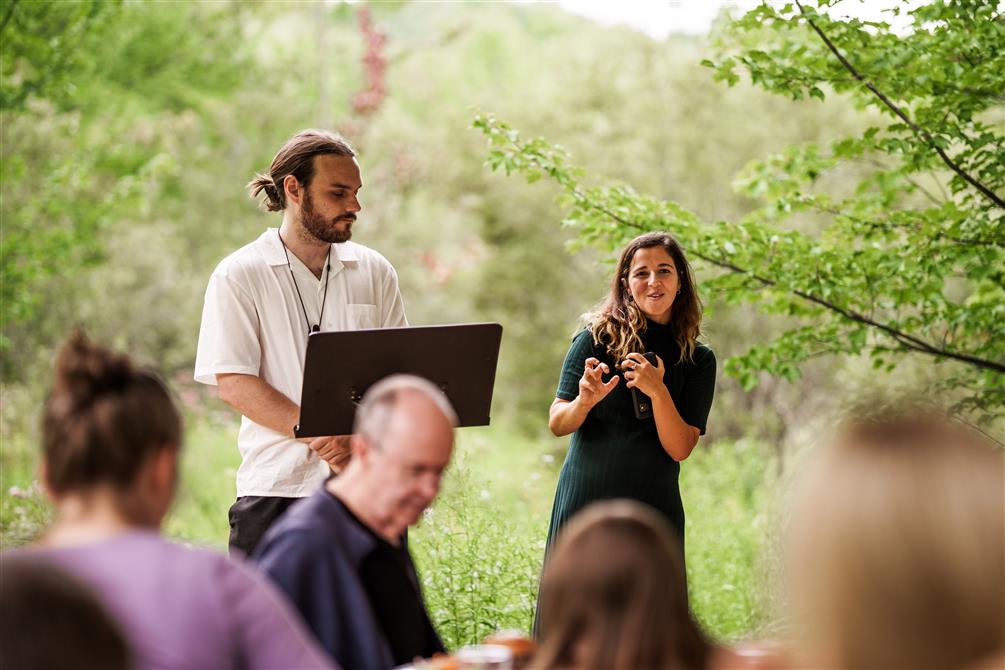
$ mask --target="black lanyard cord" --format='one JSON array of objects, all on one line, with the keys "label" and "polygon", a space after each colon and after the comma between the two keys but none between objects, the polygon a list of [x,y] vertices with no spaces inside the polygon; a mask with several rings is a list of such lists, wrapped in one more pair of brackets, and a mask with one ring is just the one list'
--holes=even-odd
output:
[{"label": "black lanyard cord", "polygon": [[325,286],[319,318],[318,324],[312,327],[309,319],[307,315],[306,308],[293,271],[287,248],[279,230],[277,228],[277,234],[283,247],[288,266],[293,284],[301,305],[302,311],[308,331],[308,334],[320,331],[320,326],[323,321],[323,316],[326,302],[329,279],[331,267],[330,262],[331,245],[329,245],[325,271]]}]

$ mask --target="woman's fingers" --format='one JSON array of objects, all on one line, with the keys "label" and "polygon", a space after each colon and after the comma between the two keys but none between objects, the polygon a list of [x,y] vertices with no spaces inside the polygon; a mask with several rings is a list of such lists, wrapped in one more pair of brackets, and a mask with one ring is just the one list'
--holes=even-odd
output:
[{"label": "woman's fingers", "polygon": [[584,372],[580,382],[581,393],[585,393],[589,396],[605,397],[619,382],[619,375],[612,376],[607,382],[603,382],[603,374],[610,374],[610,368],[607,364],[602,362],[595,358],[591,357],[584,360]]},{"label": "woman's fingers", "polygon": [[622,369],[633,370],[640,367],[643,367],[649,363],[642,354],[636,353],[634,352],[627,355],[625,359],[621,364]]},{"label": "woman's fingers", "polygon": [[584,379],[600,381],[603,374],[609,373],[609,366],[606,364],[601,362],[594,358],[590,358],[586,360],[584,367]]},{"label": "woman's fingers", "polygon": [[656,365],[651,364],[642,353],[633,352],[626,355],[625,359],[621,364],[621,368],[627,370],[642,370],[651,367],[662,372],[664,369],[664,365],[663,361],[659,356],[654,354],[656,358]]},{"label": "woman's fingers", "polygon": [[650,385],[645,382],[650,379],[654,382],[658,380],[659,375],[658,371],[650,366],[647,369],[640,366],[636,368],[630,368],[623,374],[626,380],[626,388],[641,388],[638,384],[643,383],[648,386]]}]

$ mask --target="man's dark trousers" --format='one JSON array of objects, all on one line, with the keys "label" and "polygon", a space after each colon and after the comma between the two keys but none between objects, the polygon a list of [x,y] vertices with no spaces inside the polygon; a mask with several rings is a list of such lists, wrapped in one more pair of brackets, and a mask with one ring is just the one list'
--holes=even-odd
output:
[{"label": "man's dark trousers", "polygon": [[294,503],[301,498],[262,496],[242,496],[232,505],[228,513],[230,529],[229,540],[229,550],[232,555],[239,552],[245,556],[250,556],[271,525]]}]

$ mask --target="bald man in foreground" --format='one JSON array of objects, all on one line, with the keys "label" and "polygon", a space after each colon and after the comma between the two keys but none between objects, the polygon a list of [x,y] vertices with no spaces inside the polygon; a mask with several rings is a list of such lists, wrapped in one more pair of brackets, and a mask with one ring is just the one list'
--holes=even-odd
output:
[{"label": "bald man in foreground", "polygon": [[405,543],[406,529],[417,521],[439,492],[441,479],[452,455],[456,415],[443,393],[426,380],[399,374],[379,382],[366,393],[356,413],[350,463],[339,476],[330,478],[318,492],[291,508],[268,532],[252,558],[289,597],[327,651],[343,668],[383,670],[445,650],[426,610],[417,573]]}]

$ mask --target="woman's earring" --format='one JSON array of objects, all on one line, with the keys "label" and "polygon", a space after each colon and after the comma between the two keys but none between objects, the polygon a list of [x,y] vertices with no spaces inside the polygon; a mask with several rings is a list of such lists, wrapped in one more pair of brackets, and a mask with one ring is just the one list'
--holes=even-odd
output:
[{"label": "woman's earring", "polygon": [[676,295],[679,295],[681,293],[681,289],[679,287],[676,292]]}]

